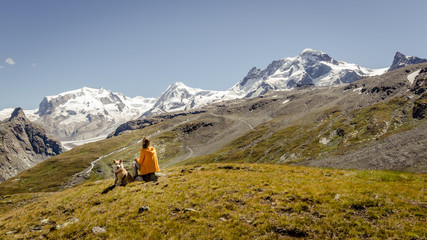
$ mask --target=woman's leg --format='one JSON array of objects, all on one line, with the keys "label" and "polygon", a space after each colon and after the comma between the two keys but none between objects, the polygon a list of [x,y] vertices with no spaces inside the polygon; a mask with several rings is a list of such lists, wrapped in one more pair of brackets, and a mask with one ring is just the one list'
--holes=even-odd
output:
[{"label": "woman's leg", "polygon": [[138,162],[134,161],[132,165],[132,176],[134,179],[137,175],[138,177],[138,170],[140,170],[141,166]]}]

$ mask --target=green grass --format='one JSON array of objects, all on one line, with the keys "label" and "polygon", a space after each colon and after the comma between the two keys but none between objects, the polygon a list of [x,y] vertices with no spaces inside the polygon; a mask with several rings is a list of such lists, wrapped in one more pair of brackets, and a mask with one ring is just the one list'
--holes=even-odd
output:
[{"label": "green grass", "polygon": [[[32,239],[41,237],[57,239],[82,238],[89,239],[232,239],[286,239],[295,238],[320,239],[425,239],[427,235],[425,227],[426,213],[426,197],[423,193],[426,187],[426,175],[399,172],[377,171],[355,171],[259,164],[209,164],[174,168],[165,170],[157,183],[132,183],[125,187],[116,188],[105,194],[101,193],[113,184],[113,179],[88,182],[80,186],[60,192],[48,193],[4,195],[0,199],[0,238],[5,239],[25,238]],[[96,236],[91,229],[97,226],[106,229],[105,233]],[[138,209],[143,206],[148,206],[150,210],[139,213]]]}]

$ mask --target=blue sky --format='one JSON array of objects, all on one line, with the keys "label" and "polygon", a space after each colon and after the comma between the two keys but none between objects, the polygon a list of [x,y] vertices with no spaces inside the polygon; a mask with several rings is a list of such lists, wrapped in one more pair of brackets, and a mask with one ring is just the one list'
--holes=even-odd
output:
[{"label": "blue sky", "polygon": [[285,57],[294,57],[307,47],[324,51],[334,58],[372,68],[389,67],[396,51],[412,56],[427,58],[427,33],[425,29],[425,12],[427,1],[423,0],[392,1],[374,0],[349,1],[319,0],[280,1],[268,0],[163,1],[127,0],[120,1],[98,0],[0,0],[0,109],[19,106],[25,109],[36,109],[44,96],[80,88],[84,86],[96,88],[101,87],[130,96],[158,97],[170,84],[179,81],[184,82],[187,86],[213,90],[226,90],[243,78],[252,67],[265,68],[271,61]]}]

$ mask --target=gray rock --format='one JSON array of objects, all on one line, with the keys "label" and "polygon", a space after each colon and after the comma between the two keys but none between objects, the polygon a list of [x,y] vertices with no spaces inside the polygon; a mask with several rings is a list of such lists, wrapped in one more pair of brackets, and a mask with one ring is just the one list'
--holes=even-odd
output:
[{"label": "gray rock", "polygon": [[102,227],[96,226],[92,228],[92,232],[96,235],[97,235],[101,234],[106,233],[106,229]]}]

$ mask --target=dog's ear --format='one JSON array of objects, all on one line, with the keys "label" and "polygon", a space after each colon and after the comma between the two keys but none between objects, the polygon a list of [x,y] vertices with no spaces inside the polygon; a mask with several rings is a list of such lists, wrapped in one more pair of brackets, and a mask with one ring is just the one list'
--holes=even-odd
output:
[{"label": "dog's ear", "polygon": [[122,163],[123,161],[121,158],[119,162]]},{"label": "dog's ear", "polygon": [[116,160],[113,160],[113,164],[116,164]]}]

